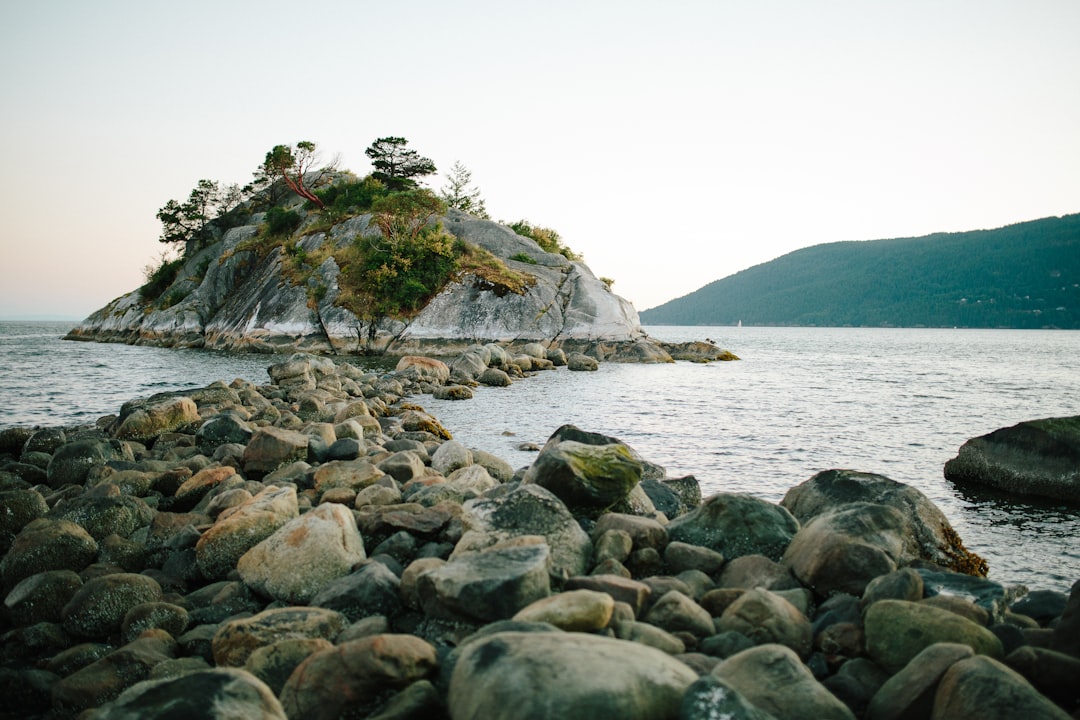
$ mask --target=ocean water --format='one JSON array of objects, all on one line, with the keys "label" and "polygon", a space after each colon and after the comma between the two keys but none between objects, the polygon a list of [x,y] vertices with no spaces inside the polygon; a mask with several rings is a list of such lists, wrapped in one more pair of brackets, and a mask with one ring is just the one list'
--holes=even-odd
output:
[{"label": "ocean water", "polygon": [[[1025,500],[957,487],[943,479],[943,466],[965,440],[1027,419],[1080,414],[1080,332],[1000,330],[650,327],[646,330],[656,338],[675,341],[711,338],[743,359],[737,362],[709,364],[639,365],[604,363],[596,373],[541,372],[508,388],[478,388],[474,400],[453,402],[416,398],[465,444],[499,454],[516,467],[529,464],[535,454],[515,449],[523,441],[540,445],[563,423],[619,437],[673,476],[694,474],[706,492],[747,492],[774,502],[821,469],[842,468],[878,473],[919,488],[944,511],[968,547],[989,560],[992,579],[1039,589],[1067,590],[1080,576],[1080,508],[1050,501]],[[259,383],[267,382],[266,368],[281,357],[60,341],[71,323],[0,323],[0,426],[88,424],[101,415],[116,412],[124,401],[165,390],[192,388],[239,377]]]}]

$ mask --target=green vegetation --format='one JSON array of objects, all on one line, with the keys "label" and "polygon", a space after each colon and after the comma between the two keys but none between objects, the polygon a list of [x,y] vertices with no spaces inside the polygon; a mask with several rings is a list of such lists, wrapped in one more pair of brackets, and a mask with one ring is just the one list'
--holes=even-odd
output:
[{"label": "green vegetation", "polygon": [[[216,257],[221,264],[236,253],[247,253],[240,266],[241,273],[273,256],[279,259],[285,280],[306,289],[310,308],[316,311],[329,290],[318,269],[332,257],[338,268],[336,304],[352,311],[366,328],[370,342],[382,320],[411,318],[450,282],[470,275],[477,287],[502,295],[525,292],[536,281],[532,276],[509,269],[504,262],[487,251],[453,237],[437,220],[453,201],[457,208],[487,217],[477,190],[469,186],[472,177],[460,163],[455,164],[449,188],[442,197],[417,185],[416,178],[435,173],[435,164],[406,147],[406,139],[391,137],[378,139],[366,151],[376,171],[362,179],[336,169],[336,162],[320,166],[314,143],[304,141],[291,145],[278,145],[268,152],[249,186],[222,190],[215,181],[201,180],[185,204],[171,201],[157,214],[164,226],[162,242],[186,243],[180,257],[148,267],[141,295],[148,306],[167,307],[183,300],[208,272],[211,254],[198,263],[198,275],[177,283],[184,262],[231,227],[253,222],[254,213],[265,212],[257,232]],[[576,259],[552,230],[531,227],[525,222],[517,224],[546,249]],[[330,232],[351,217],[370,212],[371,227],[348,240]],[[517,259],[535,264],[536,260],[521,252]],[[305,202],[288,201],[291,195],[303,198]]]},{"label": "green vegetation", "polygon": [[532,239],[546,252],[560,254],[572,261],[582,261],[582,257],[573,251],[563,243],[559,234],[552,229],[532,225],[525,219],[507,225],[516,233]]},{"label": "green vegetation", "polygon": [[517,261],[535,265],[538,261],[524,252],[520,252],[512,255],[510,259]]},{"label": "green vegetation", "polygon": [[457,209],[483,219],[490,219],[479,191],[476,187],[469,187],[472,180],[472,174],[461,162],[455,162],[448,176],[446,185],[440,190],[440,198],[451,208]]},{"label": "green vegetation", "polygon": [[1059,328],[1080,329],[1080,218],[1079,214],[1015,224],[998,229],[866,242],[839,242],[802,249],[714,282],[690,294],[640,313],[643,324],[726,325],[741,321],[748,325]]}]

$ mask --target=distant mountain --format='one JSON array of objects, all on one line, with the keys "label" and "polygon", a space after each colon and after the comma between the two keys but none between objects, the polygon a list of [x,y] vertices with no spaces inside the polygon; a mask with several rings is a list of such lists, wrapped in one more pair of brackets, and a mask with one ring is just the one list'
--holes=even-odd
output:
[{"label": "distant mountain", "polygon": [[1026,328],[1080,329],[1080,213],[1020,223],[997,229],[930,235],[926,237],[824,244],[802,249],[711,283],[687,295],[639,313],[643,325],[747,325]]}]

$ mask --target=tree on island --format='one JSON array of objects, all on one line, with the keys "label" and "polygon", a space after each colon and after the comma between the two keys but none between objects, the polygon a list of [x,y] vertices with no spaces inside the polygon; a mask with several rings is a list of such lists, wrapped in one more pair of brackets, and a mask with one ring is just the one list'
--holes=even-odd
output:
[{"label": "tree on island", "polygon": [[336,169],[337,158],[321,168],[317,167],[318,159],[315,142],[301,141],[292,146],[286,145],[277,145],[267,153],[261,170],[268,179],[281,179],[291,191],[314,204],[321,210],[325,207],[324,202],[308,187],[317,187],[329,173]]},{"label": "tree on island", "polygon": [[371,159],[374,170],[372,176],[386,184],[390,190],[395,191],[417,188],[416,178],[434,174],[437,168],[432,160],[421,156],[414,150],[406,148],[408,141],[401,137],[386,137],[377,139],[365,150],[365,154]]},{"label": "tree on island", "polygon": [[447,177],[447,184],[440,190],[440,196],[448,207],[457,209],[483,219],[490,219],[478,188],[469,186],[472,181],[472,173],[460,162],[456,161]]},{"label": "tree on island", "polygon": [[222,186],[216,181],[201,178],[184,203],[170,199],[155,215],[163,224],[162,233],[158,240],[163,243],[188,243],[194,240],[202,241],[207,239],[211,220],[225,215],[237,207],[244,199],[243,191],[236,185]]}]

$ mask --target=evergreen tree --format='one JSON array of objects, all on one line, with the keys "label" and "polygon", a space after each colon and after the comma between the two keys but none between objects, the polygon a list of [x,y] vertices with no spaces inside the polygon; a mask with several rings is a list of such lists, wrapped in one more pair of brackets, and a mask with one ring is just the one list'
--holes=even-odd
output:
[{"label": "evergreen tree", "polygon": [[459,161],[454,163],[447,177],[447,183],[440,191],[441,198],[449,207],[457,209],[483,219],[490,219],[478,188],[469,186],[472,181],[472,173]]}]

